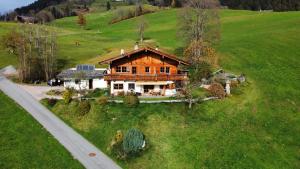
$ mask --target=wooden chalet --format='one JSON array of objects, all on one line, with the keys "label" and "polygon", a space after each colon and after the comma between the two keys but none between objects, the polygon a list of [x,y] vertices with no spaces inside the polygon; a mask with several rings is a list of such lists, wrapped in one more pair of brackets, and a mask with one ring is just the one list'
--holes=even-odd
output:
[{"label": "wooden chalet", "polygon": [[177,91],[187,79],[187,72],[179,69],[179,65],[189,65],[187,62],[178,58],[174,55],[163,52],[158,49],[154,49],[149,47],[140,48],[140,50],[136,45],[135,50],[126,53],[122,49],[120,55],[103,61],[98,64],[108,64],[109,68],[106,75],[104,75],[104,80],[106,80],[111,89],[111,93],[115,95],[121,92],[133,92],[137,93],[141,95],[164,95],[168,96],[175,95]]}]

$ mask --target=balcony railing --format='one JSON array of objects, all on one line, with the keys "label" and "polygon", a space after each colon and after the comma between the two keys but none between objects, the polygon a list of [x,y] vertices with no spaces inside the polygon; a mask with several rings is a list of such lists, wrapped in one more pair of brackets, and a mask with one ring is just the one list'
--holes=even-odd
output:
[{"label": "balcony railing", "polygon": [[188,79],[187,75],[183,74],[167,75],[155,74],[157,75],[126,75],[112,74],[108,74],[104,76],[104,80],[109,81],[122,81],[126,80],[131,81],[179,81],[186,80]]}]

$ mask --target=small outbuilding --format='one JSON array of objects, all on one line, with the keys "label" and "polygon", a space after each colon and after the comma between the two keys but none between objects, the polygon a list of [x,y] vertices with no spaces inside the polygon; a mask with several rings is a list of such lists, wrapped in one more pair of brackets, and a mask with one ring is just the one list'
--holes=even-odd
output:
[{"label": "small outbuilding", "polygon": [[61,73],[57,75],[57,78],[63,81],[64,83],[64,87],[67,88],[72,88],[76,90],[92,90],[98,88],[100,89],[107,88],[107,83],[104,79],[104,74],[106,74],[106,69],[95,68],[95,66],[94,65],[90,65],[84,64],[86,65],[77,65],[76,68],[73,68],[62,71]]}]

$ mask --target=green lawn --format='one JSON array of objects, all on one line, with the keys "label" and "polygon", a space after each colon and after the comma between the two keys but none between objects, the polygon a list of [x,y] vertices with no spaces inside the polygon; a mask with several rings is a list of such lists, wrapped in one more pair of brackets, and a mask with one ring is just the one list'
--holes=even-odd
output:
[{"label": "green lawn", "polygon": [[54,138],[40,125],[25,111],[0,91],[0,100],[1,98],[0,107],[0,148],[0,168],[4,169],[13,168],[75,168],[83,168],[79,162],[73,159],[73,157]]},{"label": "green lawn", "polygon": [[[105,152],[113,135],[120,129],[124,131],[132,127],[138,127],[145,133],[150,142],[150,148],[142,157],[124,162],[118,161],[124,168],[265,168],[300,168],[300,77],[300,12],[260,12],[229,10],[221,10],[222,28],[222,41],[215,47],[220,56],[220,67],[235,73],[245,73],[250,83],[239,94],[221,101],[212,101],[197,105],[189,112],[183,104],[142,105],[134,109],[128,109],[120,105],[109,105],[107,110],[94,105],[91,112],[83,118],[79,118],[74,113],[76,109],[76,103],[72,103],[67,107],[61,104],[54,106],[53,111]],[[135,27],[136,18],[111,25],[106,24],[112,13],[94,13],[87,16],[87,30],[79,28],[76,24],[76,16],[57,20],[50,24],[69,33],[59,35],[59,58],[66,62],[65,67],[73,66],[78,63],[96,63],[100,60],[118,53],[121,48],[132,48],[137,38]],[[170,52],[177,54],[183,42],[176,37],[177,10],[171,9],[152,14],[146,15],[149,25],[146,34],[148,43],[156,44]],[[75,48],[75,41],[79,41],[81,45]],[[7,55],[1,55],[0,58],[8,60]]]}]

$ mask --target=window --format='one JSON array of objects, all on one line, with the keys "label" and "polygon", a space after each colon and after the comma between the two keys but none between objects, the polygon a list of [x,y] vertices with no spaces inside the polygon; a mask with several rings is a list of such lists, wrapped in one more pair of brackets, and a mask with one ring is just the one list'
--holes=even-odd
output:
[{"label": "window", "polygon": [[145,67],[145,71],[146,73],[150,73],[150,67]]},{"label": "window", "polygon": [[125,72],[127,72],[127,67],[124,67],[123,65],[122,70],[123,74]]},{"label": "window", "polygon": [[114,89],[117,90],[123,90],[123,84],[114,84]]},{"label": "window", "polygon": [[117,66],[119,67],[116,67],[116,72],[121,72],[121,67]]},{"label": "window", "polygon": [[170,67],[166,67],[166,73],[169,74],[170,74]]},{"label": "window", "polygon": [[133,83],[129,83],[128,86],[128,90],[135,90],[135,84]]},{"label": "window", "polygon": [[164,73],[165,72],[165,68],[163,67],[161,67],[160,70],[161,73]]},{"label": "window", "polygon": [[132,74],[136,74],[137,73],[136,69],[137,71],[136,67],[132,67]]},{"label": "window", "polygon": [[164,89],[164,85],[160,85],[160,88],[161,90]]}]

